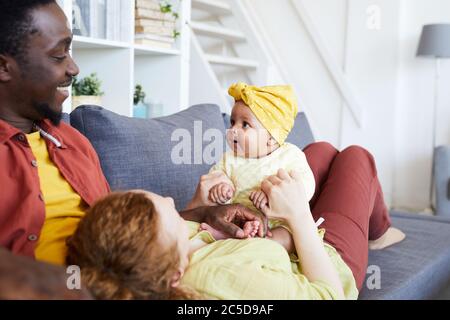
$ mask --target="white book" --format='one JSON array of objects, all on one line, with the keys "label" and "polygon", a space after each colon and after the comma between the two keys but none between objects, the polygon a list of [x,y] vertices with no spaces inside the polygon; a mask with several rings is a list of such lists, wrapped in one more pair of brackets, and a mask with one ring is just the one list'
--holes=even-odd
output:
[{"label": "white book", "polygon": [[146,9],[136,8],[135,13],[136,20],[137,19],[146,18],[150,19],[161,20],[171,21],[175,21],[175,17],[170,13],[164,13],[160,11]]},{"label": "white book", "polygon": [[174,28],[168,27],[154,27],[150,26],[144,27],[136,26],[135,29],[135,33],[144,33],[155,34],[161,36],[173,36],[174,32]]},{"label": "white book", "polygon": [[160,1],[158,0],[136,0],[135,3],[135,8],[149,9],[152,10],[160,10]]},{"label": "white book", "polygon": [[73,26],[72,27],[74,35],[79,35],[87,37],[89,36],[89,3],[85,0],[73,0],[72,11]]},{"label": "white book", "polygon": [[97,5],[97,0],[91,0],[89,1],[89,5],[90,11],[89,9],[90,33],[90,37],[94,38],[98,38],[98,33],[99,35],[97,22],[98,20]]},{"label": "white book", "polygon": [[135,37],[136,40],[151,40],[170,43],[175,43],[175,39],[172,37],[165,37],[156,35],[148,34],[136,34]]},{"label": "white book", "polygon": [[133,26],[132,25],[133,23],[130,17],[132,12],[132,8],[131,6],[133,2],[134,1],[130,0],[122,1],[124,0],[120,1],[121,5],[120,14],[121,12],[120,23],[120,40],[123,41],[127,42],[131,41],[132,37],[132,30]]},{"label": "white book", "polygon": [[152,26],[163,27],[163,26],[175,28],[176,24],[175,21],[153,20],[155,19],[136,19],[135,21],[135,25],[138,26],[144,27],[148,26]]},{"label": "white book", "polygon": [[97,37],[103,39],[107,38],[106,37],[106,0],[97,0],[97,18],[96,22],[97,26],[97,33],[98,31]]},{"label": "white book", "polygon": [[121,6],[120,2],[124,0],[119,0],[121,1],[114,1],[115,5],[114,16],[115,25],[114,23],[114,39],[115,41],[119,41],[121,40],[120,38],[121,30],[120,32],[121,22]]},{"label": "white book", "polygon": [[115,8],[115,4],[116,0],[106,0],[106,38],[109,40],[114,40],[114,26],[115,22],[114,20],[115,16],[114,12]]}]

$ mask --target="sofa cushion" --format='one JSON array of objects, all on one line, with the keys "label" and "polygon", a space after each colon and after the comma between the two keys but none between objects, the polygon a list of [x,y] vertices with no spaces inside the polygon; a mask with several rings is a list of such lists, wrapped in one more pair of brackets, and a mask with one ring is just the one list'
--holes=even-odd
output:
[{"label": "sofa cushion", "polygon": [[[382,250],[369,252],[369,266],[377,266],[381,272],[380,287],[370,290],[366,287],[367,279],[363,289],[360,294],[359,299],[433,299],[447,285],[450,278],[450,220],[442,218],[420,216],[416,214],[396,212],[391,212],[392,224],[403,231],[406,235],[405,241]],[[367,276],[369,277],[375,273],[371,271]],[[373,282],[369,278],[369,283]]]},{"label": "sofa cushion", "polygon": [[[153,119],[138,119],[121,116],[102,108],[94,106],[80,106],[71,113],[71,125],[77,129],[89,139],[99,156],[104,174],[113,190],[143,189],[174,198],[178,210],[182,209],[192,197],[201,175],[207,173],[213,162],[218,160],[222,154],[225,142],[221,146],[221,150],[216,153],[212,159],[202,157],[202,153],[211,142],[201,135],[224,136],[225,130],[221,112],[218,106],[205,104],[195,106],[170,116]],[[179,158],[174,162],[172,158],[172,153],[180,144],[181,136],[186,136],[184,140],[188,147],[187,154],[181,151],[176,154],[188,155],[191,163],[179,164]],[[171,138],[173,134],[178,135],[176,140]]]}]

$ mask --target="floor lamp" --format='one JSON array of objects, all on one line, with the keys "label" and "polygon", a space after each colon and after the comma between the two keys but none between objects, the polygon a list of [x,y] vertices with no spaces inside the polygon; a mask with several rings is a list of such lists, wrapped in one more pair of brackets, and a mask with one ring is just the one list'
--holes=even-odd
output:
[{"label": "floor lamp", "polygon": [[440,67],[441,59],[450,58],[450,24],[431,24],[423,26],[418,49],[417,56],[427,57],[435,59],[435,70],[434,91],[433,114],[433,126],[432,145],[433,151],[431,175],[431,181],[429,199],[432,210],[433,209],[434,161],[434,150],[436,146],[436,127],[439,92],[438,93],[439,87]]}]

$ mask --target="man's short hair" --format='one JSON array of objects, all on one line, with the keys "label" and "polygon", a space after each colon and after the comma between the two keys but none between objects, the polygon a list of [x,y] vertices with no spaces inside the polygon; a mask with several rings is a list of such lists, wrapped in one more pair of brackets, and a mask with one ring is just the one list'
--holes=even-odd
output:
[{"label": "man's short hair", "polygon": [[30,35],[38,31],[33,27],[32,10],[40,6],[47,5],[56,1],[54,0],[0,0],[0,54],[9,55],[24,63],[25,59],[25,55],[27,51],[27,45]]}]

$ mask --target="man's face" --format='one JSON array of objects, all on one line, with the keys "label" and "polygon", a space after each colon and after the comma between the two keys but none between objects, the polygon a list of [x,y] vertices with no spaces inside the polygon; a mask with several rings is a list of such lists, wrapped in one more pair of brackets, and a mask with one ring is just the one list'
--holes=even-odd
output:
[{"label": "man's face", "polygon": [[14,89],[12,93],[19,96],[20,103],[19,112],[23,117],[34,120],[50,119],[56,126],[59,122],[62,114],[62,104],[69,95],[68,87],[71,85],[73,77],[77,75],[79,70],[69,54],[70,45],[72,40],[72,34],[65,16],[63,12],[57,4],[38,7],[32,11],[33,27],[38,31],[30,36],[27,45],[24,63],[17,64],[17,71],[14,75],[13,84]]}]

